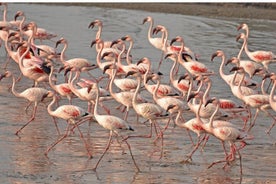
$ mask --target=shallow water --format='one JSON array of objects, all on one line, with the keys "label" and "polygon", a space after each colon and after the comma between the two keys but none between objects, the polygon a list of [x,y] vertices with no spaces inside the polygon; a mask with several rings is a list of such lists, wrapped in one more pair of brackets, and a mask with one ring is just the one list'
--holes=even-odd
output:
[{"label": "shallow water", "polygon": [[[7,90],[12,80],[6,79],[1,82],[0,89],[0,147],[0,183],[7,183],[107,183],[240,183],[239,162],[237,162],[226,171],[224,171],[221,164],[215,166],[210,169],[206,169],[210,163],[224,157],[220,142],[214,138],[210,138],[203,152],[197,151],[193,157],[193,164],[181,164],[180,162],[191,149],[191,144],[185,130],[178,128],[169,127],[164,136],[164,156],[160,160],[160,142],[154,145],[153,140],[137,138],[129,140],[135,158],[142,172],[137,174],[126,146],[123,146],[127,154],[122,154],[122,150],[116,141],[114,140],[111,148],[101,162],[96,173],[91,170],[104,149],[110,133],[94,122],[82,124],[81,128],[95,158],[88,160],[85,148],[79,137],[77,130],[49,153],[48,158],[43,155],[48,146],[58,138],[52,119],[48,114],[45,105],[40,105],[35,121],[25,128],[20,135],[20,138],[14,135],[15,131],[30,117],[31,107],[26,115],[24,111],[27,102],[14,96]],[[212,19],[200,17],[117,9],[78,6],[23,4],[9,4],[8,11],[8,20],[12,19],[17,10],[21,10],[25,12],[28,21],[34,20],[38,25],[54,33],[58,34],[58,38],[65,37],[70,44],[66,54],[68,58],[77,57],[84,57],[95,63],[96,53],[94,48],[90,49],[90,43],[95,37],[96,30],[87,28],[94,19],[101,19],[104,25],[102,36],[104,40],[115,40],[127,34],[131,35],[134,40],[134,47],[132,53],[135,61],[143,57],[148,57],[153,61],[159,61],[161,53],[151,46],[147,39],[148,24],[142,25],[143,19],[147,16],[152,16],[155,21],[155,25],[160,24],[168,27],[170,39],[180,34],[185,40],[186,45],[200,55],[200,61],[204,62],[209,68],[217,72],[219,67],[220,59],[210,62],[210,57],[216,50],[221,49],[226,53],[227,58],[237,55],[241,44],[235,41],[237,33],[236,28],[240,23],[245,22],[249,25],[250,31],[249,46],[251,50],[271,50],[276,53],[275,34],[276,21],[226,18],[222,19]],[[274,141],[275,127],[269,137],[264,131],[269,127],[271,120],[261,113],[252,132],[255,138],[241,151],[243,168],[242,183],[276,183],[275,168],[276,161]],[[211,91],[212,95],[236,100],[228,87],[220,77],[217,75],[212,77],[214,84]],[[129,116],[129,121],[135,130],[134,134],[148,134],[149,127],[137,122],[135,113],[131,110]],[[164,74],[164,82],[168,76],[171,62],[163,61],[160,71]],[[33,84],[24,79],[16,85],[17,90],[22,91]],[[18,75],[18,69],[15,63],[11,63],[7,68]],[[73,103],[86,108],[88,104],[74,99]],[[111,113],[118,116],[123,117],[122,113],[114,108],[111,108]],[[6,58],[3,46],[0,54],[3,65]],[[103,102],[110,107],[118,106],[114,101]],[[65,130],[66,123],[60,120],[59,125],[61,130]],[[276,70],[276,65],[272,64],[270,68],[272,72]],[[95,70],[95,76],[103,75],[99,70]],[[193,118],[193,114],[186,114],[185,119]],[[55,46],[54,42],[47,41],[50,45]],[[155,68],[158,62],[153,62]],[[224,70],[230,70],[230,66]],[[195,141],[196,136],[192,134]]]}]

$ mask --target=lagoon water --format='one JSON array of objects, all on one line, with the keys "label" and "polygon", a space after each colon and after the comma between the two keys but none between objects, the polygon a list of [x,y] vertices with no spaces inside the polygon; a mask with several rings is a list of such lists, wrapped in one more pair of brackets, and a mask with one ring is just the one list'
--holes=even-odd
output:
[{"label": "lagoon water", "polygon": [[[8,89],[12,79],[3,79],[0,84],[0,183],[28,184],[47,183],[55,184],[70,183],[78,184],[93,183],[225,183],[276,183],[275,168],[276,161],[275,128],[271,131],[271,137],[264,132],[271,125],[271,119],[261,113],[252,132],[254,139],[241,151],[243,168],[242,181],[239,171],[239,161],[235,163],[225,171],[220,164],[208,169],[208,165],[218,159],[222,159],[224,155],[220,142],[211,137],[203,151],[198,150],[193,157],[193,162],[189,164],[180,164],[192,147],[185,129],[170,126],[164,136],[164,156],[160,160],[160,141],[153,145],[153,139],[147,139],[137,138],[129,140],[135,158],[142,172],[136,173],[130,156],[125,145],[126,154],[122,154],[122,150],[114,139],[112,146],[100,164],[96,173],[91,170],[104,149],[110,133],[94,122],[90,123],[85,123],[80,126],[94,156],[89,160],[82,142],[76,130],[45,157],[44,152],[58,137],[51,118],[43,104],[39,106],[36,118],[32,123],[23,130],[19,137],[13,134],[31,116],[31,107],[26,115],[24,109],[27,104],[25,100],[14,97]],[[35,21],[39,27],[43,27],[59,36],[53,40],[63,37],[68,40],[69,46],[66,54],[67,58],[80,57],[89,59],[92,63],[96,63],[96,55],[95,48],[90,48],[91,41],[95,39],[96,29],[89,29],[88,25],[96,19],[100,19],[104,25],[102,35],[103,40],[114,40],[126,35],[131,35],[134,40],[134,46],[132,53],[134,61],[138,61],[142,57],[149,57],[156,67],[161,55],[160,51],[152,47],[147,40],[148,24],[142,25],[143,19],[147,16],[152,16],[156,25],[160,24],[166,26],[169,32],[169,37],[182,36],[189,47],[198,54],[201,61],[218,74],[212,77],[213,85],[210,95],[236,100],[229,88],[219,76],[218,71],[220,59],[210,62],[211,55],[218,49],[223,50],[228,58],[237,55],[242,43],[235,41],[237,33],[236,27],[241,23],[247,23],[250,30],[249,46],[251,50],[271,50],[276,54],[275,33],[276,22],[267,20],[226,18],[214,19],[201,17],[118,9],[83,6],[56,4],[22,4],[8,3],[8,20],[12,20],[17,10],[24,11],[28,21]],[[131,109],[128,120],[135,130],[132,134],[148,134],[149,127],[136,121],[136,114]],[[163,82],[168,82],[168,77],[172,62],[168,60],[163,61],[160,71],[164,74]],[[111,107],[111,114],[123,117],[122,113],[115,108],[118,104],[114,101],[108,101],[104,104]],[[22,91],[33,84],[27,79],[22,79],[16,86],[17,91]],[[19,69],[15,62],[8,64],[8,69],[19,75]],[[6,57],[5,50],[2,45],[0,54],[1,66],[5,63]],[[87,104],[74,98],[73,103],[86,108]],[[66,122],[59,120],[60,129],[65,130]],[[187,120],[194,117],[193,113],[187,113],[185,118]],[[98,76],[102,75],[101,71],[95,69],[93,75]],[[270,71],[276,71],[276,64],[271,64]],[[242,127],[242,123],[234,119],[232,121]],[[45,43],[55,46],[55,42],[45,41]],[[230,70],[231,66],[227,66],[225,70],[226,74]],[[59,75],[59,81],[64,76]],[[255,80],[261,80],[257,76]],[[196,136],[192,134],[195,141]],[[62,103],[68,102],[65,99]]]}]

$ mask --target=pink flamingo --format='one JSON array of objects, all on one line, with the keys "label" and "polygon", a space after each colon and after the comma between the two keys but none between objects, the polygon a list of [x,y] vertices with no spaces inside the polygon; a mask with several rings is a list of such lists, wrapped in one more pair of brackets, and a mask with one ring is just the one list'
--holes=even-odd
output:
[{"label": "pink flamingo", "polygon": [[[239,84],[237,93],[241,96],[241,98],[247,106],[254,108],[256,108],[255,116],[251,122],[250,126],[248,129],[248,131],[250,131],[254,125],[257,118],[258,114],[260,110],[265,112],[268,115],[275,121],[276,121],[276,119],[272,114],[267,111],[267,109],[271,108],[269,102],[269,96],[267,95],[260,94],[244,95],[242,92]],[[242,80],[243,79],[245,75],[244,69],[241,67],[234,67],[233,66],[232,71],[237,71],[242,72],[243,76]]]},{"label": "pink flamingo", "polygon": [[187,54],[186,53],[182,54],[184,49],[184,41],[182,37],[178,36],[177,37],[172,39],[170,45],[171,45],[175,42],[180,42],[181,46],[181,49],[178,54],[178,60],[177,60],[187,71],[193,75],[198,75],[196,74],[205,75],[210,75],[214,74],[214,72],[209,70],[206,65],[198,61],[193,60],[191,56]]},{"label": "pink flamingo", "polygon": [[[10,77],[12,76],[13,83],[12,84],[12,92],[16,97],[23,98],[27,99],[29,103],[28,104],[25,109],[26,112],[28,108],[32,103],[34,103],[33,112],[31,117],[21,128],[17,130],[15,134],[17,135],[30,123],[35,119],[35,117],[38,105],[41,102],[47,97],[51,97],[53,96],[53,92],[43,88],[36,87],[32,87],[27,89],[20,93],[15,90],[15,86],[16,80],[14,76],[11,71],[6,71],[4,75],[1,75],[0,80],[5,77]],[[58,128],[57,129],[58,131]]]},{"label": "pink flamingo", "polygon": [[93,114],[89,113],[82,108],[78,106],[72,105],[62,105],[57,108],[53,111],[53,106],[57,101],[57,96],[55,95],[54,94],[52,102],[48,105],[47,110],[49,114],[50,115],[54,118],[55,124],[56,122],[55,118],[58,118],[66,120],[68,125],[67,126],[65,134],[54,142],[50,147],[48,147],[44,154],[48,156],[48,152],[64,139],[69,136],[70,132],[70,128],[72,125],[77,127],[78,131],[79,131],[80,137],[84,143],[88,153],[90,159],[91,157],[92,159],[92,155],[89,150],[89,146],[84,139],[81,131],[78,126],[78,124],[82,123],[87,120],[93,118]]},{"label": "pink flamingo", "polygon": [[[234,161],[236,153],[238,153],[240,162],[240,174],[242,174],[242,160],[241,155],[239,151],[241,149],[246,145],[245,140],[250,140],[254,137],[250,135],[245,132],[240,130],[234,125],[227,121],[227,125],[215,126],[214,125],[214,117],[217,112],[218,112],[219,106],[219,102],[216,97],[211,99],[210,100],[209,99],[205,105],[212,102],[216,104],[216,109],[213,114],[208,123],[203,126],[206,131],[210,134],[214,136],[223,142],[229,142],[230,146],[230,155],[226,155],[226,159],[213,162],[208,168],[212,167],[214,165],[219,163],[226,162],[225,166],[226,168],[226,164],[229,164],[229,162]],[[241,147],[237,147],[234,142],[241,142]]]},{"label": "pink flamingo", "polygon": [[134,164],[139,173],[140,171],[140,170],[134,158],[132,153],[130,144],[127,142],[128,141],[121,136],[123,135],[120,135],[120,132],[124,130],[129,130],[134,131],[134,130],[128,123],[128,122],[118,117],[111,115],[101,115],[98,113],[99,93],[99,89],[97,83],[96,83],[94,87],[95,87],[97,92],[97,96],[95,105],[94,110],[94,117],[99,124],[100,125],[104,128],[110,131],[109,139],[105,149],[103,153],[100,157],[95,166],[93,169],[95,172],[100,162],[109,148],[110,147],[113,135],[114,133],[117,137],[120,136],[127,145],[129,150]]},{"label": "pink flamingo", "polygon": [[249,58],[254,61],[258,63],[264,64],[263,65],[268,71],[268,65],[272,62],[276,62],[276,58],[275,54],[270,51],[266,51],[260,50],[251,52],[248,48],[247,38],[245,34],[243,33],[242,33],[237,36],[236,41],[240,40],[238,39],[243,39],[243,46],[246,53]]}]

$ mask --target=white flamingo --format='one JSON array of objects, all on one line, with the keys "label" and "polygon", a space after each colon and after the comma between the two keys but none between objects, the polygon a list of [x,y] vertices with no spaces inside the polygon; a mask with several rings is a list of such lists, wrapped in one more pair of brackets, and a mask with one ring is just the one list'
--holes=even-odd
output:
[{"label": "white flamingo", "polygon": [[[110,131],[109,140],[103,153],[97,162],[93,169],[95,172],[100,162],[109,148],[110,147],[113,135],[114,134],[123,138],[120,134],[121,131],[125,130],[129,130],[134,131],[134,130],[128,123],[128,122],[116,116],[110,115],[101,115],[98,113],[99,93],[99,89],[97,83],[96,84],[94,87],[95,87],[97,92],[97,96],[95,105],[94,110],[94,116],[97,122],[104,128]],[[130,146],[126,139],[123,139],[123,140],[127,145],[131,155],[133,161],[135,166],[139,173],[140,170],[134,159]]]},{"label": "white flamingo", "polygon": [[17,135],[30,123],[34,120],[36,115],[38,104],[42,102],[46,97],[51,97],[53,96],[53,92],[44,88],[36,87],[32,87],[27,89],[20,93],[15,90],[15,86],[16,80],[14,76],[11,71],[6,71],[4,75],[1,75],[0,80],[4,77],[12,77],[12,88],[11,90],[14,95],[19,98],[23,98],[27,100],[29,102],[25,109],[25,112],[31,104],[34,103],[33,112],[31,117],[21,128],[17,130],[15,134]]},{"label": "white flamingo", "polygon": [[273,62],[276,62],[276,56],[273,52],[269,51],[260,50],[254,51],[250,51],[248,48],[248,41],[246,35],[243,33],[242,33],[238,35],[236,39],[238,41],[239,39],[243,39],[243,46],[246,53],[249,58],[254,61],[258,63],[264,64],[263,65],[268,71],[268,65]]},{"label": "white flamingo", "polygon": [[49,114],[50,115],[54,118],[55,124],[56,122],[55,118],[66,120],[68,125],[67,126],[65,134],[54,142],[50,147],[48,147],[44,154],[48,156],[48,152],[52,149],[59,143],[67,137],[70,133],[70,128],[72,125],[77,127],[78,131],[79,131],[80,137],[84,143],[88,153],[90,159],[91,157],[92,159],[92,155],[89,150],[89,146],[84,139],[81,131],[78,126],[79,123],[82,123],[87,120],[93,118],[93,114],[90,113],[86,111],[82,108],[78,106],[72,105],[62,105],[57,108],[53,111],[53,106],[57,101],[57,96],[55,95],[54,94],[52,102],[48,105],[47,110]]}]

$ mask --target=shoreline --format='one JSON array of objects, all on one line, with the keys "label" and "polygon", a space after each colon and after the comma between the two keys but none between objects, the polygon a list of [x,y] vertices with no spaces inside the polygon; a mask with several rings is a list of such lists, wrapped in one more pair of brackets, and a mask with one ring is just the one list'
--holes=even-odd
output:
[{"label": "shoreline", "polygon": [[[118,2],[112,3],[105,2],[101,3],[79,3],[58,3],[59,4],[64,5],[87,6],[92,6],[104,8],[128,9],[135,10],[140,10],[152,12],[168,13],[177,14],[196,16],[202,16],[212,18],[228,18],[226,17],[241,18],[263,19],[265,20],[276,20],[276,3],[181,3],[176,2],[172,3],[158,3],[160,2],[152,3],[122,3]],[[50,4],[49,2],[45,4]],[[56,5],[57,3],[52,3]]]},{"label": "shoreline", "polygon": [[93,6],[107,8],[131,9],[134,10],[141,10],[153,12],[158,12],[178,14],[197,16],[203,16],[213,18],[227,17],[242,18],[267,19],[265,20],[276,20],[276,3],[92,3]]}]

